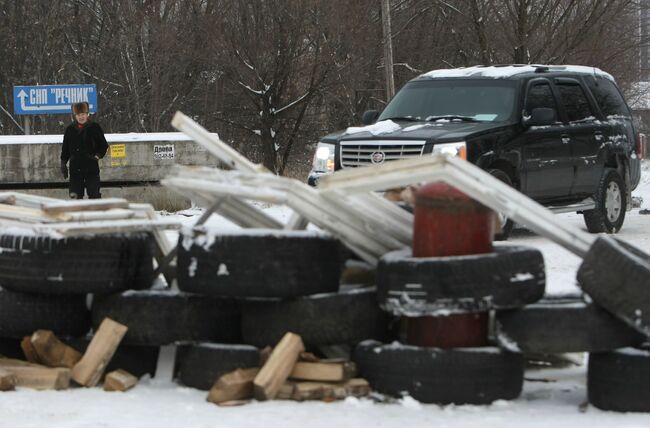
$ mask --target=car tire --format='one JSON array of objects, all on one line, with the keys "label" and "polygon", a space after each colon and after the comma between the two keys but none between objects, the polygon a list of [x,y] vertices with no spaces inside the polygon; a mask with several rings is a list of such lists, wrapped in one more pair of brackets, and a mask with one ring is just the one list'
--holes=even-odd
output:
[{"label": "car tire", "polygon": [[579,295],[569,297],[549,297],[521,309],[505,311],[497,311],[495,318],[495,335],[498,345],[512,352],[522,352],[530,354],[551,354],[581,352],[602,352],[628,346],[635,346],[644,342],[644,336],[596,305],[586,303]]},{"label": "car tire", "polygon": [[388,253],[379,262],[377,273],[378,300],[381,307],[394,315],[413,316],[433,316],[442,314],[473,312],[500,309],[517,308],[541,299],[545,289],[545,274],[543,257],[540,251],[529,247],[504,245],[495,247],[492,253],[458,256],[415,258],[410,255],[410,250],[400,250]]},{"label": "car tire", "polygon": [[612,352],[600,353],[593,353],[589,355],[587,386],[589,403],[602,410],[621,412],[650,412],[650,367],[650,348],[624,348]]},{"label": "car tire", "polygon": [[285,298],[337,291],[341,269],[340,244],[335,238],[304,231],[269,231],[263,235],[259,230],[230,234],[193,238],[180,235],[178,247],[178,285],[181,290],[192,293],[215,296],[236,297],[280,297]]},{"label": "car tire", "polygon": [[584,220],[588,231],[592,233],[617,233],[621,228],[623,224],[625,216],[627,204],[626,188],[623,180],[620,175],[615,169],[609,168],[605,169],[594,197],[596,207],[592,210],[583,211]]},{"label": "car tire", "polygon": [[590,296],[593,301],[638,331],[650,337],[650,255],[630,245],[607,236],[600,236],[591,246],[578,270],[577,278],[579,286]]},{"label": "car tire", "polygon": [[353,345],[367,339],[387,340],[390,336],[389,329],[391,317],[380,309],[377,303],[377,294],[375,288],[364,288],[344,287],[340,292],[322,294],[283,300],[259,299],[250,299],[242,302],[242,332],[244,343],[260,347],[276,345],[286,332],[292,332],[301,336],[306,347],[313,347],[324,345],[347,344]]},{"label": "car tire", "polygon": [[193,295],[169,291],[147,290],[145,291],[129,291],[119,294],[95,297],[92,308],[92,321],[95,328],[107,317],[127,326],[128,330],[123,340],[124,344],[159,346],[171,344],[176,342],[211,341],[222,343],[240,343],[240,312],[238,304],[234,300]]},{"label": "car tire", "polygon": [[152,241],[150,235],[143,233],[125,235],[108,235],[88,237],[52,238],[45,236],[15,235],[5,234],[0,236],[0,286],[20,292],[51,294],[106,294],[125,290],[150,287],[153,281]]},{"label": "car tire", "polygon": [[86,306],[86,295],[61,295],[63,296],[20,293],[0,288],[0,337],[13,338],[21,338],[32,335],[35,330],[42,329],[52,330],[58,336],[84,336],[90,329],[90,312]]},{"label": "car tire", "polygon": [[260,367],[260,352],[256,347],[247,345],[228,345],[212,343],[197,343],[199,344],[184,345],[177,348],[176,360],[178,380],[184,385],[202,390],[209,390],[220,376],[236,369]]},{"label": "car tire", "polygon": [[484,347],[445,349],[410,346],[397,343],[384,344],[374,341],[364,341],[356,346],[353,359],[357,366],[360,376],[367,379],[373,389],[381,393],[398,397],[406,393],[422,403],[452,404],[488,404],[496,400],[512,400],[519,396],[523,387],[524,361],[522,354],[507,352],[494,347]]},{"label": "car tire", "polygon": [[[513,229],[515,224],[512,220],[507,217],[500,214],[501,213],[496,213],[497,219],[501,226],[501,232],[495,233],[494,240],[497,241],[504,241],[508,239]],[[493,169],[488,171],[492,176],[498,179],[513,188],[513,182],[511,178],[507,173],[502,170],[498,169]]]}]

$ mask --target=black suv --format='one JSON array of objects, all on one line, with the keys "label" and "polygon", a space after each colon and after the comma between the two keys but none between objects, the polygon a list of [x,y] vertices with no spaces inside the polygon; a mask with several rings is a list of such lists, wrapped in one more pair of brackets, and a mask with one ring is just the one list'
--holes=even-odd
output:
[{"label": "black suv", "polygon": [[[364,127],[352,128],[323,137],[318,145],[308,183],[316,186],[319,176],[341,169],[353,168],[435,153],[454,153],[479,166],[538,202],[556,211],[583,213],[588,231],[613,233],[620,229],[630,202],[631,192],[640,182],[640,149],[630,112],[612,76],[596,68],[577,66],[509,65],[505,66],[485,66],[433,71],[411,80],[399,91],[382,112],[368,111],[363,116]],[[508,235],[513,224],[504,220],[502,237]]]}]

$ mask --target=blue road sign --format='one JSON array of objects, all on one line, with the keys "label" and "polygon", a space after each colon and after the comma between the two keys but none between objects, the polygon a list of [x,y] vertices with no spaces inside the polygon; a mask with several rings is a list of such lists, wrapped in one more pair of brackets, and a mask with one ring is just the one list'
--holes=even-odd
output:
[{"label": "blue road sign", "polygon": [[89,103],[90,113],[96,113],[97,109],[97,94],[96,85],[92,84],[82,84],[80,85],[51,85],[29,86],[14,86],[13,96],[14,100],[14,113],[18,115],[64,114],[71,114],[71,104],[85,101]]}]

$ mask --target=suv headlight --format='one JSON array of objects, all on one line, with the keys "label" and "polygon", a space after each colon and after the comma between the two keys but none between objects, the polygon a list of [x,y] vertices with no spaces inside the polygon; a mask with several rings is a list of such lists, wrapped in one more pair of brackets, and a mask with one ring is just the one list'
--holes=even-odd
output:
[{"label": "suv headlight", "polygon": [[467,153],[466,144],[465,140],[460,142],[447,143],[437,144],[434,145],[432,154],[445,154],[453,156],[459,157],[465,160],[467,159]]},{"label": "suv headlight", "polygon": [[315,155],[314,156],[312,170],[318,172],[330,173],[334,172],[335,164],[335,145],[326,143],[318,143]]}]

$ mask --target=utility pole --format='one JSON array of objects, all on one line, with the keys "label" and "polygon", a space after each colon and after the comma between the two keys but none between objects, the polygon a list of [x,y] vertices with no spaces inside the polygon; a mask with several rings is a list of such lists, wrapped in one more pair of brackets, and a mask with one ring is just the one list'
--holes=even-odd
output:
[{"label": "utility pole", "polygon": [[389,0],[381,0],[382,4],[382,19],[384,42],[384,66],[385,72],[387,103],[395,95],[395,88],[393,68],[392,34],[391,28],[390,9]]}]

